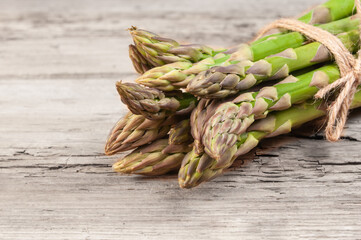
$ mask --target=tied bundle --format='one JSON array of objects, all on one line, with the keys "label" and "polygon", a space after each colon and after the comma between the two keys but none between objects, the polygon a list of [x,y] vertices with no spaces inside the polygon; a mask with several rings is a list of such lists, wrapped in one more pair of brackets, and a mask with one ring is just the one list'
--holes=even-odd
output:
[{"label": "tied bundle", "polygon": [[[105,153],[110,155],[129,150],[133,151],[121,158],[112,166],[115,171],[126,174],[159,175],[177,171],[179,184],[183,188],[191,188],[217,177],[229,168],[235,160],[255,148],[262,139],[273,137],[290,132],[294,128],[328,114],[326,133],[327,140],[335,141],[340,138],[350,108],[361,107],[361,92],[358,87],[361,68],[360,58],[356,60],[352,54],[359,52],[360,33],[359,29],[360,19],[359,15],[353,15],[356,7],[357,14],[361,13],[360,1],[351,0],[331,0],[314,8],[296,20],[292,19],[281,19],[266,27],[253,42],[240,44],[236,47],[216,49],[202,44],[182,44],[175,40],[133,27],[129,29],[134,43],[129,46],[129,55],[135,69],[141,75],[132,83],[116,82],[116,88],[122,102],[127,105],[129,112],[115,124],[106,142]],[[327,108],[326,98],[335,97],[335,101]],[[271,29],[279,29],[271,34],[265,35]],[[332,93],[335,88],[339,94]]]},{"label": "tied bundle", "polygon": [[[361,53],[359,49],[357,59],[353,56],[338,38],[328,32],[310,25],[305,24],[299,21],[291,19],[283,19],[276,21],[263,29],[260,34],[259,38],[266,32],[274,28],[285,28],[290,30],[299,32],[313,40],[321,43],[328,48],[333,55],[341,73],[341,78],[333,83],[319,90],[315,97],[320,99],[331,93],[334,89],[339,88],[340,92],[337,98],[330,106],[328,110],[328,122],[326,128],[326,136],[329,141],[338,141],[341,136],[343,130],[346,122],[348,113],[354,96],[361,81]],[[360,0],[355,0],[355,5],[357,12],[356,17],[361,20],[361,9]]]}]

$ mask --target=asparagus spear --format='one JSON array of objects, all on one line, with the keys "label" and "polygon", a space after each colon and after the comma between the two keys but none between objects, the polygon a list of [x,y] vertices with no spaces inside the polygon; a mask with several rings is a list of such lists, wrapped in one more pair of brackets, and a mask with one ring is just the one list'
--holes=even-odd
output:
[{"label": "asparagus spear", "polygon": [[[325,115],[327,112],[321,101],[308,100],[308,102],[294,106],[289,109],[272,113],[265,118],[254,123],[248,130],[248,131],[238,136],[237,145],[237,152],[234,156],[229,155],[225,158],[218,161],[205,154],[198,155],[193,152],[189,153],[184,159],[181,166],[178,177],[179,183],[182,188],[191,188],[196,186],[203,182],[208,181],[216,177],[233,164],[234,160],[239,156],[245,154],[258,145],[259,141],[264,138],[274,137],[282,134],[289,133],[294,128]],[[361,107],[361,93],[360,88],[355,95],[352,103],[351,108]]]},{"label": "asparagus spear", "polygon": [[185,93],[178,91],[167,93],[167,97],[162,91],[156,89],[148,88],[142,86],[134,83],[127,83],[117,82],[116,84],[117,90],[120,96],[123,103],[127,105],[131,112],[135,114],[142,115],[146,118],[152,120],[162,119],[168,116],[175,115],[182,115],[191,113],[195,106],[196,106],[197,100],[193,95]]},{"label": "asparagus spear", "polygon": [[136,115],[130,112],[129,112],[115,124],[108,137],[105,147],[105,153],[108,155],[112,155],[119,152],[130,150],[160,138],[166,136],[172,124],[174,124],[176,121],[175,117],[171,117],[155,121],[149,120],[140,115]]},{"label": "asparagus spear", "polygon": [[190,130],[189,119],[178,122],[179,123],[172,127],[169,138],[160,139],[148,145],[138,148],[128,155],[114,164],[113,169],[118,172],[130,174],[155,175],[160,175],[178,169],[186,153],[191,150],[190,144],[192,139],[189,133]]},{"label": "asparagus spear", "polygon": [[[193,111],[191,115],[191,132],[194,139],[193,148],[185,157],[182,162],[182,167],[192,159],[199,165],[193,165],[193,167],[197,167],[197,171],[203,172],[203,174],[204,175],[199,175],[195,174],[192,179],[185,177],[186,172],[182,170],[178,173],[183,175],[179,178],[181,186],[186,186],[188,183],[188,181],[202,181],[202,178],[208,179],[207,171],[204,172],[202,171],[214,160],[204,152],[204,146],[202,145],[201,138],[203,134],[202,130],[203,128],[203,124],[207,122],[210,116],[212,116],[217,108],[223,101],[227,101],[227,99],[222,100],[215,100],[201,99],[198,105]],[[208,176],[211,177],[215,177],[218,175],[213,171],[211,171],[212,176]],[[223,173],[219,170],[219,174]],[[185,181],[181,182],[182,178]],[[197,176],[199,178],[196,180]],[[189,168],[192,169],[192,167]]]},{"label": "asparagus spear", "polygon": [[135,80],[138,83],[150,87],[156,88],[163,91],[171,91],[183,88],[195,77],[195,75],[210,68],[210,67],[222,64],[230,57],[230,54],[220,53],[213,57],[209,57],[198,62],[193,64],[189,62],[176,62],[159,67],[156,67],[146,72],[141,76]]},{"label": "asparagus spear", "polygon": [[202,140],[205,147],[205,152],[220,162],[223,157],[227,158],[226,155],[235,154],[237,148],[236,144],[238,136],[246,131],[247,129],[256,119],[263,118],[271,111],[285,110],[294,104],[312,98],[320,88],[338,79],[340,75],[337,65],[331,64],[320,68],[297,77],[291,76],[287,78],[282,82],[274,86],[262,88],[259,92],[249,92],[241,94],[232,101],[220,105],[203,129],[204,134]]},{"label": "asparagus spear", "polygon": [[[219,66],[226,67],[233,64],[238,64],[231,67],[232,73],[240,71],[247,66],[252,65],[252,61],[257,61],[266,57],[283,51],[290,48],[296,48],[301,46],[308,40],[301,34],[297,32],[291,32],[289,33],[268,38],[264,41],[252,45],[242,44],[235,48],[215,55],[215,56],[204,59],[199,62],[193,64],[189,62],[176,62],[159,67],[156,67],[144,73],[143,75],[136,79],[136,82],[143,85],[165,91],[172,91],[177,89],[184,88],[192,81],[197,82],[194,78],[198,74],[211,68]],[[358,20],[347,19],[332,22],[327,24],[319,25],[319,27],[327,31],[337,34],[343,33],[344,30],[357,29],[358,25]]]},{"label": "asparagus spear", "polygon": [[129,30],[133,38],[135,45],[129,45],[129,55],[135,69],[138,73],[142,74],[152,68],[174,62],[197,62],[210,56],[213,56],[220,52],[225,51],[225,49],[215,50],[207,46],[198,44],[181,45],[174,40],[162,37],[149,31],[138,29],[132,26]]},{"label": "asparagus spear", "polygon": [[[187,86],[187,91],[197,96],[207,98],[222,98],[250,88],[255,85],[261,82],[284,78],[288,76],[290,72],[305,68],[320,63],[329,61],[332,56],[328,49],[318,42],[314,42],[294,49],[289,48],[282,52],[250,64],[241,66],[238,64],[227,65],[226,67],[222,66],[214,67],[194,78]],[[359,33],[357,29],[351,31],[339,34],[337,36],[350,52],[354,52],[358,50]],[[360,20],[350,20],[358,24]]]},{"label": "asparagus spear", "polygon": [[129,30],[134,42],[137,49],[149,63],[153,67],[165,65],[165,64],[175,62],[197,62],[210,56],[213,56],[219,52],[226,50],[224,49],[216,50],[204,45],[197,44],[181,45],[176,41],[172,39],[162,37],[154,33],[134,27],[129,29]]},{"label": "asparagus spear", "polygon": [[130,46],[129,44],[129,56],[132,62],[133,66],[136,71],[137,72],[141,74],[149,70],[153,67],[140,53],[135,46],[131,44]]}]

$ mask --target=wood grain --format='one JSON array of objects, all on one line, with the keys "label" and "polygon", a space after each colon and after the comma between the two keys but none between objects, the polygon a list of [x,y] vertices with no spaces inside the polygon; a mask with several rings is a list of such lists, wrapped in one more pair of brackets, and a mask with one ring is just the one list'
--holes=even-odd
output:
[{"label": "wood grain", "polygon": [[0,231],[0,239],[102,239],[361,239],[361,110],[356,110],[351,114],[343,140],[337,143],[327,143],[321,134],[311,134],[313,126],[305,127],[290,135],[264,141],[257,149],[240,160],[225,175],[191,190],[179,189],[175,174],[153,178],[122,176],[112,172],[111,166],[118,156],[106,157],[103,153],[104,142],[110,128],[127,111],[117,97],[114,82],[119,79],[130,81],[136,77],[127,55],[127,45],[131,42],[125,28],[136,25],[170,37],[190,42],[200,42],[216,46],[231,46],[250,39],[260,27],[276,18],[296,15],[321,1],[303,0],[281,0],[171,1],[161,0],[151,1],[81,0],[77,1],[5,0],[0,2]]}]

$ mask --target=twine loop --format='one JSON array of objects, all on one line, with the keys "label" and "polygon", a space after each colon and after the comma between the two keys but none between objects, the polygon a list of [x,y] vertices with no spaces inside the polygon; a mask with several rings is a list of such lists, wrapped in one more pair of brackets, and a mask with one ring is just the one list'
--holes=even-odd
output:
[{"label": "twine loop", "polygon": [[[317,98],[324,98],[338,88],[339,92],[336,99],[328,107],[328,122],[325,130],[327,139],[332,142],[336,141],[340,138],[346,122],[351,103],[359,85],[361,84],[361,51],[359,50],[357,59],[353,56],[343,44],[339,38],[326,31],[316,27],[294,19],[279,19],[267,26],[258,34],[258,38],[260,37],[270,30],[276,28],[282,28],[297,32],[299,32],[305,36],[322,44],[331,52],[339,68],[341,78],[325,87],[319,90],[315,96]],[[361,20],[361,6],[359,0],[355,0],[355,4],[357,11],[357,17]]]}]

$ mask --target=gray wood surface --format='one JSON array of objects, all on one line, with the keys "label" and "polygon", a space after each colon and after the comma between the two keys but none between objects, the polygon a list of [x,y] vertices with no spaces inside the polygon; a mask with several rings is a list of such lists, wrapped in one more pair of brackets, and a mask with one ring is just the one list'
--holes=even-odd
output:
[{"label": "gray wood surface", "polygon": [[190,42],[200,42],[215,46],[231,46],[250,39],[260,27],[276,18],[296,15],[321,1],[307,0],[260,0],[192,1],[160,0],[148,1],[82,0],[78,1],[2,0],[0,4],[0,233],[0,239],[88,239],[301,239],[361,239],[361,111],[355,111],[351,114],[343,140],[333,144],[322,140],[322,133],[310,136],[310,128],[303,128],[291,135],[265,141],[253,152],[235,164],[231,171],[211,182],[190,190],[179,190],[175,174],[156,178],[122,176],[112,172],[111,167],[116,158],[103,156],[104,142],[110,128],[126,111],[117,96],[114,86],[115,81],[119,79],[130,81],[136,77],[127,55],[127,49],[130,39],[125,29],[134,25],[174,38]]}]

